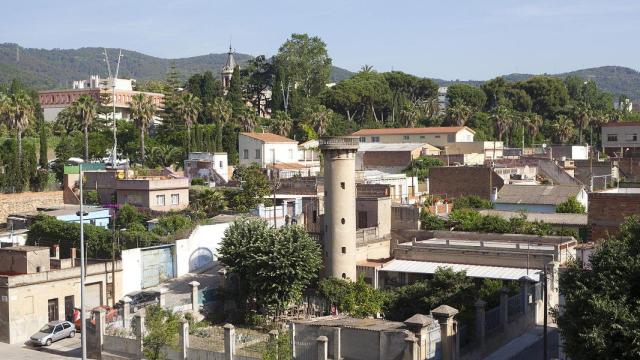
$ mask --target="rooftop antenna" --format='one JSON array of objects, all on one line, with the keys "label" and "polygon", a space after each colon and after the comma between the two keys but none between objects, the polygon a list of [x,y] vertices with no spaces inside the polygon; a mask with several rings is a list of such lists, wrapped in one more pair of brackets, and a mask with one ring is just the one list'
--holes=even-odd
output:
[{"label": "rooftop antenna", "polygon": [[119,52],[115,74],[112,74],[108,56],[107,50],[108,49],[104,48],[104,54],[108,72],[109,79],[111,79],[112,97],[112,122],[113,137],[112,160],[112,166],[116,168],[117,160],[117,127],[115,115],[116,109],[116,97],[115,93],[116,85],[116,81],[118,77],[120,64],[122,57],[123,57],[121,48]]}]

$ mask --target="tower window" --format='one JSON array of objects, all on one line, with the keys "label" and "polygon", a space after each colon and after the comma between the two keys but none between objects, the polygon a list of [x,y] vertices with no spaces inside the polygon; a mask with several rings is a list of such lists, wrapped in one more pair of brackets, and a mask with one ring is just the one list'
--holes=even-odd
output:
[{"label": "tower window", "polygon": [[342,247],[341,250],[343,254],[346,254],[346,247]]},{"label": "tower window", "polygon": [[341,218],[341,223],[344,224],[345,224],[345,219],[343,218]]},{"label": "tower window", "polygon": [[341,182],[340,185],[342,189],[345,189],[345,182]]},{"label": "tower window", "polygon": [[342,278],[345,279],[346,279],[346,273],[342,273]]}]

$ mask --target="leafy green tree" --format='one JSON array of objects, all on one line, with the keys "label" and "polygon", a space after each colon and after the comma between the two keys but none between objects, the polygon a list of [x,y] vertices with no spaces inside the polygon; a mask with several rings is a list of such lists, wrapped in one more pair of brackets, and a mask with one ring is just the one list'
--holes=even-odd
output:
[{"label": "leafy green tree", "polygon": [[280,77],[284,83],[282,87],[289,88],[297,88],[303,97],[312,97],[316,96],[324,89],[330,74],[332,61],[328,54],[325,43],[318,37],[311,37],[307,34],[294,34],[280,47],[277,55],[273,58],[277,72],[285,72]]},{"label": "leafy green tree", "polygon": [[270,132],[283,136],[288,136],[291,131],[293,123],[291,117],[282,111],[276,111],[271,118],[270,125]]},{"label": "leafy green tree", "polygon": [[178,147],[169,145],[160,145],[149,148],[145,161],[148,167],[153,168],[160,167],[164,168],[174,165],[181,166],[180,158],[181,160],[182,149]]},{"label": "leafy green tree", "polygon": [[118,211],[116,217],[116,226],[118,229],[131,228],[134,224],[143,225],[148,220],[145,215],[133,206],[129,204],[124,204]]},{"label": "leafy green tree", "polygon": [[434,167],[443,166],[442,160],[432,157],[422,156],[412,160],[408,167],[402,171],[408,176],[417,177],[422,180],[428,176],[430,167]]},{"label": "leafy green tree", "polygon": [[158,218],[158,223],[154,226],[152,232],[160,236],[165,236],[183,232],[186,231],[190,231],[193,227],[193,221],[188,217],[182,214],[178,213],[168,213]]},{"label": "leafy green tree", "polygon": [[554,312],[564,343],[564,350],[572,359],[637,359],[640,355],[640,283],[637,278],[640,271],[640,222],[637,216],[629,218],[621,227],[619,235],[600,244],[589,258],[590,267],[583,267],[577,263],[571,263],[560,277],[560,288],[566,300],[563,307]]},{"label": "leafy green tree", "polygon": [[195,210],[204,212],[209,218],[216,215],[226,208],[226,200],[223,194],[219,191],[212,189],[206,189],[203,191],[198,191],[194,192],[192,200],[190,200],[190,206]]},{"label": "leafy green tree", "polygon": [[515,87],[523,90],[528,94],[532,101],[531,110],[546,118],[553,118],[564,106],[568,104],[569,100],[567,89],[561,79],[548,76],[536,76],[516,84]]},{"label": "leafy green tree", "polygon": [[478,209],[493,209],[493,204],[492,202],[477,195],[470,195],[468,196],[464,196],[458,197],[453,200],[453,204],[454,208],[459,209],[465,208]]},{"label": "leafy green tree", "polygon": [[363,318],[371,316],[375,316],[381,312],[385,299],[385,294],[379,290],[375,289],[365,282],[364,277],[360,276],[356,282],[346,280],[333,278],[323,279],[319,284],[319,290],[322,295],[333,304],[342,312],[347,313],[351,316],[359,318]]},{"label": "leafy green tree", "polygon": [[442,230],[446,229],[446,223],[443,218],[431,213],[425,208],[422,208],[420,215],[420,225],[422,230]]},{"label": "leafy green tree", "polygon": [[226,100],[231,104],[233,112],[233,116],[236,117],[244,110],[246,110],[242,89],[243,79],[240,74],[240,69],[237,65],[233,71],[231,80],[226,95]]},{"label": "leafy green tree", "polygon": [[[35,245],[51,247],[55,244],[60,245],[61,255],[65,257],[69,257],[71,247],[79,248],[80,224],[61,221],[53,217],[45,215],[38,215],[30,226],[26,242],[29,245]],[[112,251],[112,242],[111,231],[104,228],[89,224],[84,224],[84,232],[87,258],[104,259],[111,259]]]},{"label": "leafy green tree", "polygon": [[246,167],[242,166],[238,166],[235,171],[233,178],[241,182],[241,190],[234,195],[230,202],[231,207],[240,212],[247,212],[255,208],[259,204],[263,202],[265,197],[270,193],[270,185],[267,177],[261,170],[257,164],[252,164]]},{"label": "leafy green tree", "polygon": [[16,92],[9,95],[0,94],[0,116],[5,122],[9,129],[13,129],[16,131],[18,163],[22,163],[22,137],[23,133],[28,127],[34,116],[34,107],[32,99],[25,92]]},{"label": "leafy green tree", "polygon": [[138,93],[133,96],[131,102],[129,103],[131,115],[131,117],[140,131],[140,160],[143,165],[146,158],[145,153],[145,135],[154,118],[156,107],[151,97],[146,95],[143,93]]},{"label": "leafy green tree", "polygon": [[466,105],[473,111],[478,111],[483,109],[486,101],[486,96],[482,89],[471,85],[463,84],[454,84],[447,87],[447,100],[451,106],[460,105]]},{"label": "leafy green tree", "polygon": [[556,206],[556,213],[571,213],[582,214],[586,213],[586,207],[580,203],[575,196],[570,196],[565,202],[561,203]]},{"label": "leafy green tree", "polygon": [[158,305],[154,304],[145,308],[145,324],[146,334],[143,339],[143,352],[146,358],[150,360],[163,360],[169,357],[163,350],[164,347],[177,348],[178,343],[181,320],[179,316],[170,310],[163,309]]},{"label": "leafy green tree", "polygon": [[247,94],[249,99],[252,103],[257,114],[260,115],[260,109],[265,99],[265,92],[273,87],[275,70],[274,66],[263,54],[248,61],[245,68],[241,70],[241,76],[246,77],[245,86],[245,91]]},{"label": "leafy green tree", "polygon": [[318,274],[322,260],[319,246],[302,227],[295,225],[286,226],[280,229],[275,229],[269,226],[264,220],[252,218],[242,218],[234,222],[226,231],[219,249],[219,260],[226,265],[241,278],[241,283],[246,287],[248,295],[255,297],[258,305],[264,314],[279,315],[284,308],[292,302],[300,298],[302,292]]}]

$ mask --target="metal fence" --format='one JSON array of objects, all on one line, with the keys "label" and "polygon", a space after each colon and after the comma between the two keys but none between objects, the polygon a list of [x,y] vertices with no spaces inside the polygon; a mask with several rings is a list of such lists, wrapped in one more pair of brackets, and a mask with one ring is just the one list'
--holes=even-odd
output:
[{"label": "metal fence", "polygon": [[250,358],[262,358],[262,355],[266,349],[269,341],[269,336],[268,334],[252,332],[237,332],[235,340],[236,340],[236,353],[238,356],[242,356]]},{"label": "metal fence", "polygon": [[463,348],[472,343],[474,339],[473,338],[473,327],[468,326],[464,325],[460,325],[458,328],[458,339],[460,347],[461,348]]},{"label": "metal fence", "polygon": [[519,293],[514,296],[510,297],[507,302],[508,308],[508,317],[509,321],[512,321],[516,319],[518,314],[522,313],[521,296],[523,296]]},{"label": "metal fence", "polygon": [[499,328],[500,324],[500,307],[496,307],[496,308],[490,310],[485,313],[485,332],[488,333],[495,330]]},{"label": "metal fence", "polygon": [[301,341],[295,341],[295,356],[292,358],[295,360],[317,360],[317,344],[313,342]]}]

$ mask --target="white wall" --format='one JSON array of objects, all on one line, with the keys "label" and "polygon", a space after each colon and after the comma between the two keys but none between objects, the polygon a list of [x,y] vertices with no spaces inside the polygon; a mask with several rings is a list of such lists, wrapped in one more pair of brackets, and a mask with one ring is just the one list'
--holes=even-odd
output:
[{"label": "white wall", "polygon": [[[240,165],[249,165],[253,163],[258,163],[262,167],[263,167],[274,162],[273,155],[275,150],[275,162],[284,163],[297,163],[299,160],[298,146],[296,142],[282,143],[266,143],[242,134],[239,134],[239,149]],[[256,159],[256,150],[260,150],[260,156]],[[247,150],[248,157],[245,159],[245,150]]]},{"label": "white wall", "polygon": [[141,252],[141,248],[133,248],[135,249],[124,250],[121,255],[122,257],[122,293],[125,295],[132,292],[141,290],[142,275]]},{"label": "white wall", "polygon": [[470,129],[464,128],[463,129],[457,132],[455,138],[456,138],[456,142],[473,142],[474,140],[474,133],[469,130]]},{"label": "white wall", "polygon": [[225,181],[229,181],[228,160],[227,153],[214,153],[212,157],[212,162],[213,160],[215,170]]},{"label": "white wall", "polygon": [[232,224],[230,223],[221,223],[223,224],[205,225],[198,226],[192,233],[188,239],[177,240],[175,243],[176,255],[176,276],[178,277],[187,274],[189,271],[189,263],[192,255],[197,249],[204,248],[210,250],[213,255],[213,260],[217,261],[217,250],[224,235],[225,230]]}]

